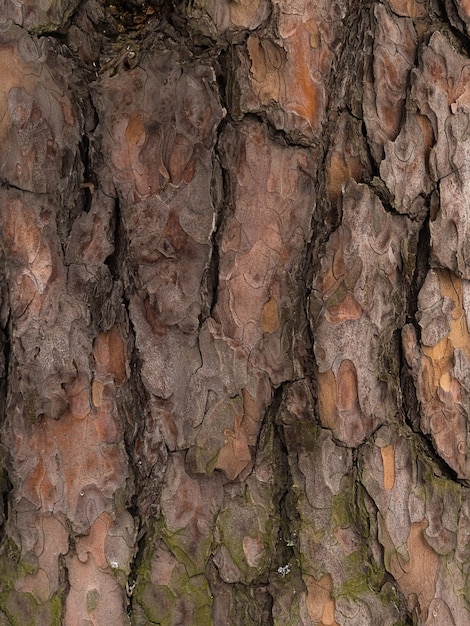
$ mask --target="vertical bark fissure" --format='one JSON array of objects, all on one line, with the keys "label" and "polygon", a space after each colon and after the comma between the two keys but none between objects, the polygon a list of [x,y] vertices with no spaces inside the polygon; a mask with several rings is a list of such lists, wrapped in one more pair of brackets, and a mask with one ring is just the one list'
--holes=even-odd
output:
[{"label": "vertical bark fissure", "polygon": [[79,146],[80,154],[83,166],[83,175],[84,181],[81,186],[83,197],[83,210],[88,213],[91,207],[94,191],[97,186],[97,178],[93,169],[91,156],[90,153],[91,148],[89,135],[85,132],[82,136]]},{"label": "vertical bark fissure", "polygon": [[280,522],[277,543],[277,552],[274,559],[274,573],[278,574],[283,578],[293,570],[296,574],[301,572],[299,540],[298,542],[299,532],[300,516],[297,508],[297,504],[293,487],[294,481],[288,459],[294,454],[293,450],[289,450],[286,440],[282,418],[282,405],[285,401],[285,394],[291,383],[285,383],[279,391],[279,399],[273,415],[274,423],[275,440],[279,449],[277,473],[279,516]]},{"label": "vertical bark fissure", "polygon": [[442,31],[447,30],[448,34],[453,40],[453,42],[457,49],[463,53],[468,57],[470,56],[470,41],[468,36],[463,32],[464,24],[460,18],[457,11],[456,5],[454,2],[447,0],[437,0],[437,4],[438,18],[442,25]]},{"label": "vertical bark fissure", "polygon": [[[223,160],[220,151],[220,144],[221,136],[226,125],[226,119],[221,121],[217,130],[217,138],[214,150],[214,167],[216,170],[213,175],[214,177],[212,197],[216,214],[215,217],[213,230],[211,234],[211,251],[209,264],[205,271],[202,288],[202,299],[203,307],[200,317],[200,326],[206,317],[212,317],[217,303],[219,276],[219,265],[220,261],[219,248],[219,243],[225,217],[230,213],[232,200],[230,196],[230,187],[229,178],[230,174],[223,165]],[[216,179],[220,171],[219,177],[220,182]]]},{"label": "vertical bark fissure", "polygon": [[[405,323],[410,324],[414,327],[419,342],[421,331],[417,318],[418,308],[418,295],[424,283],[429,267],[430,249],[429,208],[428,209],[428,214],[420,228],[417,242],[415,263],[412,277],[407,287],[407,292],[406,297],[407,307]],[[402,408],[404,420],[416,434],[420,434],[419,413],[419,403],[417,397],[416,388],[409,368],[406,362],[402,344],[400,342],[400,385],[402,392]]]}]

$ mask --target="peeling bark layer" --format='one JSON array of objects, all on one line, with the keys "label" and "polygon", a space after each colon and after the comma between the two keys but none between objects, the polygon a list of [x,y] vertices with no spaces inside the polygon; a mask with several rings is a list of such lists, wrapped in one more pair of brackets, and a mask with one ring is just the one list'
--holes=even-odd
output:
[{"label": "peeling bark layer", "polygon": [[0,624],[266,625],[325,626],[470,625],[467,575],[470,557],[469,457],[470,291],[468,209],[469,12],[465,2],[305,0],[87,2],[0,2],[0,87],[1,397]]}]

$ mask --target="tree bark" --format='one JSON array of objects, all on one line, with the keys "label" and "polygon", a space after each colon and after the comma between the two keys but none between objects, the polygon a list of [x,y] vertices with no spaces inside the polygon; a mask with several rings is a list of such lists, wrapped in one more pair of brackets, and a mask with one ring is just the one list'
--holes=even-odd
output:
[{"label": "tree bark", "polygon": [[462,0],[309,1],[305,0],[49,0],[0,1],[0,86],[1,396],[0,624],[263,626],[469,625],[470,507],[469,413],[470,409],[470,158],[470,7]]}]

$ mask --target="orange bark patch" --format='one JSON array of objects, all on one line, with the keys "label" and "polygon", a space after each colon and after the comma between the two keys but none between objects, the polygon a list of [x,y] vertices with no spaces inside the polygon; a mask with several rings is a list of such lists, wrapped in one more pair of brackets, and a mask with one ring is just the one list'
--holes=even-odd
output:
[{"label": "orange bark patch", "polygon": [[470,356],[470,336],[468,331],[465,311],[463,307],[463,292],[462,279],[458,278],[447,270],[439,270],[438,275],[441,292],[446,297],[451,298],[454,302],[454,308],[452,311],[451,331],[449,337],[454,347],[462,348]]},{"label": "orange bark patch", "polygon": [[466,15],[470,17],[470,0],[461,0],[460,6],[463,11],[464,11]]},{"label": "orange bark patch", "polygon": [[434,142],[434,133],[432,125],[428,117],[420,114],[416,113],[416,119],[421,129],[424,141],[425,151],[426,149],[426,155],[428,155],[429,151],[432,147]]},{"label": "orange bark patch", "polygon": [[420,523],[416,522],[412,524],[407,543],[409,560],[405,562],[397,553],[391,556],[391,570],[408,600],[408,605],[411,611],[418,603],[421,619],[426,620],[428,608],[436,593],[436,583],[439,560],[438,556],[424,538],[423,531],[428,525],[427,519],[423,519]]},{"label": "orange bark patch", "polygon": [[103,395],[104,385],[100,382],[96,380],[94,380],[92,384],[92,399],[93,405],[98,408],[101,404],[103,400]]},{"label": "orange bark patch", "polygon": [[430,361],[431,367],[429,371],[432,377],[428,379],[428,384],[437,391],[440,386],[446,392],[451,391],[452,385],[451,371],[454,365],[454,349],[458,348],[463,350],[470,359],[470,335],[468,331],[465,311],[463,307],[463,292],[462,281],[447,270],[435,270],[438,275],[439,284],[442,295],[452,300],[454,304],[451,317],[450,333],[434,346],[423,346],[423,353]]},{"label": "orange bark patch", "polygon": [[132,144],[138,144],[145,132],[144,124],[141,115],[133,115],[129,120],[125,131],[125,135],[128,142]]},{"label": "orange bark patch", "polygon": [[333,583],[330,574],[325,574],[317,581],[311,576],[307,581],[307,610],[311,619],[320,626],[338,626],[335,617],[335,603],[332,597]]},{"label": "orange bark patch", "polygon": [[336,204],[341,193],[344,183],[351,177],[350,174],[349,169],[342,154],[334,153],[331,157],[328,170],[328,194],[331,202]]},{"label": "orange bark patch", "polygon": [[305,28],[310,35],[309,40],[311,48],[319,48],[321,44],[321,34],[318,25],[317,21],[313,19],[309,19],[311,20],[306,21],[304,25]]},{"label": "orange bark patch", "polygon": [[75,555],[70,555],[66,559],[70,589],[65,602],[65,623],[69,626],[80,626],[84,624],[91,626],[97,626],[103,624],[112,624],[118,626],[123,626],[126,621],[125,617],[123,591],[116,578],[108,568],[104,569],[97,564],[91,554],[85,562],[80,561]]},{"label": "orange bark patch", "polygon": [[336,428],[338,424],[338,418],[336,410],[337,405],[336,380],[332,369],[318,374],[318,389],[319,409],[321,422],[324,427],[332,429]]},{"label": "orange bark patch", "polygon": [[425,356],[429,358],[430,366],[427,370],[428,372],[428,383],[429,383],[432,395],[435,395],[436,391],[440,384],[441,380],[446,380],[453,365],[453,352],[452,345],[447,336],[434,346],[423,346],[423,352]]},{"label": "orange bark patch", "polygon": [[235,419],[234,431],[225,430],[224,434],[226,438],[224,446],[220,450],[215,467],[225,472],[225,473],[230,480],[234,480],[247,466],[251,460],[251,456],[248,445],[246,434],[242,425],[243,417],[238,415]]},{"label": "orange bark patch", "polygon": [[336,204],[341,193],[344,184],[351,178],[359,180],[363,169],[359,159],[356,156],[353,158],[345,152],[345,146],[341,146],[343,151],[336,151],[332,153],[329,163],[328,172],[328,194],[332,203]]},{"label": "orange bark patch", "polygon": [[268,333],[272,333],[279,329],[280,325],[280,321],[277,301],[273,298],[270,298],[263,307],[261,315],[261,324],[264,332]]},{"label": "orange bark patch", "polygon": [[291,71],[287,71],[284,75],[286,87],[285,92],[285,108],[306,119],[313,130],[318,127],[320,114],[319,107],[321,99],[318,85],[313,82],[311,72],[312,65],[311,58],[310,33],[300,24],[293,36],[288,38],[289,52],[288,57],[289,61],[288,66]]},{"label": "orange bark patch", "polygon": [[338,371],[337,383],[338,387],[337,393],[338,397],[338,408],[340,412],[344,412],[355,415],[360,413],[360,409],[358,399],[358,385],[356,368],[353,362],[347,359],[342,361]]},{"label": "orange bark patch", "polygon": [[351,267],[346,267],[344,259],[344,249],[350,244],[350,235],[348,230],[341,227],[330,237],[331,249],[335,251],[328,257],[331,262],[326,268],[319,282],[319,286],[322,292],[325,309],[325,319],[330,323],[336,323],[358,319],[362,316],[363,310],[353,292],[354,288],[362,273],[362,263],[360,259],[355,261]]},{"label": "orange bark patch", "polygon": [[185,231],[181,227],[178,214],[173,209],[169,213],[165,228],[162,234],[162,237],[167,238],[175,250],[179,252],[187,249],[189,237]]},{"label": "orange bark patch", "polygon": [[[94,415],[94,418],[92,422],[92,427],[96,432],[97,439],[107,444],[116,442],[120,439],[116,422],[112,415],[112,406],[110,401],[103,401]],[[109,459],[110,452],[108,449],[107,455]]]},{"label": "orange bark patch", "polygon": [[118,327],[114,326],[108,333],[100,333],[95,340],[93,348],[94,357],[97,367],[97,373],[102,376],[110,373],[118,386],[123,386],[127,380],[126,359],[126,348],[124,339]]},{"label": "orange bark patch", "polygon": [[105,543],[106,537],[112,525],[112,519],[110,513],[104,512],[93,522],[89,534],[84,536],[78,537],[76,541],[76,552],[78,557],[81,562],[86,562],[90,554],[93,555],[95,561],[98,567],[104,568],[108,567],[105,555]]},{"label": "orange bark patch", "polygon": [[455,350],[460,349],[470,360],[470,335],[468,331],[465,311],[463,305],[463,290],[462,281],[447,270],[433,270],[437,273],[441,295],[454,302],[450,317],[450,331],[436,344],[432,346],[422,345],[423,358],[420,369],[419,383],[423,407],[422,423],[426,432],[431,432],[439,453],[457,472],[459,476],[464,476],[468,473],[467,464],[467,431],[465,410],[463,406],[461,381],[454,376]]},{"label": "orange bark patch", "polygon": [[[97,507],[103,509],[106,499],[125,482],[125,462],[120,451],[117,428],[109,406],[106,411],[104,404],[99,413],[91,415],[79,420],[66,413],[58,421],[46,416],[33,426],[31,435],[19,441],[18,449],[14,451],[18,458],[30,459],[20,470],[23,480],[23,494],[44,511],[62,511],[74,522],[82,528],[93,522]],[[104,497],[103,492],[110,495]]]},{"label": "orange bark patch", "polygon": [[384,488],[387,490],[392,490],[395,482],[395,450],[393,445],[389,445],[381,448],[381,453],[383,465],[384,477]]},{"label": "orange bark patch", "polygon": [[363,313],[363,309],[352,293],[346,293],[344,298],[340,304],[328,307],[325,313],[326,320],[330,323],[338,323],[350,320],[360,319]]}]

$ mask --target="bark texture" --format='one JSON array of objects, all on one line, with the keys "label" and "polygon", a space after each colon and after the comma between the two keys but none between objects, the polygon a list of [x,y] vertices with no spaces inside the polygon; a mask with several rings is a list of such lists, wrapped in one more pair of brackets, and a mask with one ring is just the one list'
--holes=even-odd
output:
[{"label": "bark texture", "polygon": [[470,441],[470,4],[461,0],[390,0],[363,2],[352,0],[84,0],[1,0],[0,5],[0,327],[1,488],[0,625],[323,626],[470,626]]}]

